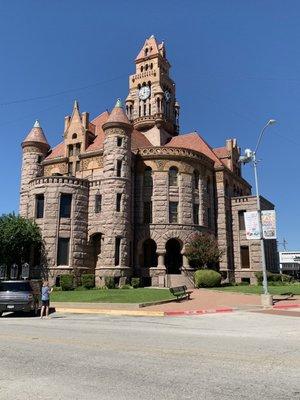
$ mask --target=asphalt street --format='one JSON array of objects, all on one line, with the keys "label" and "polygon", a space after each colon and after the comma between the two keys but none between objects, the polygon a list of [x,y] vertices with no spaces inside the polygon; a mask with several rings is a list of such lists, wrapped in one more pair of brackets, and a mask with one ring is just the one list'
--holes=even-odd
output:
[{"label": "asphalt street", "polygon": [[300,400],[300,318],[245,312],[199,316],[151,318],[143,317],[114,317],[83,315],[54,315],[48,320],[26,317],[5,317],[0,319],[0,400],[52,399],[59,400],[112,399],[116,400],[139,399],[203,399],[208,400],[257,399]]}]

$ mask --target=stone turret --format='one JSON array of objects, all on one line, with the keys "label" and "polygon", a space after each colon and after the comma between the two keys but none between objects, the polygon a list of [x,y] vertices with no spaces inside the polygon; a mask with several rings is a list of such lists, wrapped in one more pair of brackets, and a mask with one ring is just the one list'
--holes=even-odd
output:
[{"label": "stone turret", "polygon": [[104,276],[122,277],[121,276],[129,277],[132,272],[131,247],[132,249],[132,225],[131,202],[131,138],[132,126],[123,110],[122,105],[120,100],[118,100],[107,121],[103,126],[103,129],[105,134],[103,156],[103,177],[101,185],[103,187],[102,196],[102,207],[104,226],[102,248],[100,259],[100,268],[96,272],[96,276],[100,281],[101,285]]},{"label": "stone turret", "polygon": [[43,131],[38,121],[36,121],[31,130],[25,139],[22,143],[23,154],[22,161],[21,181],[20,196],[20,215],[26,217],[27,217],[28,213],[28,198],[29,182],[42,174],[42,168],[41,163],[47,154],[50,147],[45,136]]}]

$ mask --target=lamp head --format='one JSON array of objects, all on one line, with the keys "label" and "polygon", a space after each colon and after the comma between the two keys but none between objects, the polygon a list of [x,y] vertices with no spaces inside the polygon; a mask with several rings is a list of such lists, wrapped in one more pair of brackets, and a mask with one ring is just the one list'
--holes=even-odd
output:
[{"label": "lamp head", "polygon": [[276,120],[274,119],[270,119],[267,124],[267,125],[271,125],[276,123]]}]

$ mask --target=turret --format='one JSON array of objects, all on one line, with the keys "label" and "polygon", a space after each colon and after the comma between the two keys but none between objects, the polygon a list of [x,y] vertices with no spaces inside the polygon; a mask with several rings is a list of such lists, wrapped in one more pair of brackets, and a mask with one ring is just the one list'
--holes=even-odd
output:
[{"label": "turret", "polygon": [[102,208],[104,224],[104,236],[101,253],[99,270],[95,272],[98,279],[99,276],[101,284],[104,276],[122,277],[120,276],[130,277],[132,269],[131,255],[132,239],[131,191],[131,134],[133,128],[124,111],[120,100],[118,100],[107,121],[103,126],[105,136],[103,154],[103,176],[101,184],[102,198]]},{"label": "turret", "polygon": [[42,173],[42,168],[41,163],[46,156],[48,151],[50,147],[45,136],[43,131],[38,121],[36,121],[31,130],[25,139],[22,143],[23,154],[22,161],[21,181],[20,196],[20,215],[26,217],[27,217],[28,205],[28,196],[29,184],[31,180],[41,175]]}]

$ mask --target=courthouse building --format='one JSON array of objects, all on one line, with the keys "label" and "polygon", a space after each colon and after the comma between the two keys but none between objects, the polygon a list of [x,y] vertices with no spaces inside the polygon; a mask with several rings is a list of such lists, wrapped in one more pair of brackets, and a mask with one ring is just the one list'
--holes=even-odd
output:
[{"label": "courthouse building", "polygon": [[[20,212],[22,216],[35,219],[41,229],[44,240],[50,279],[56,282],[61,274],[91,272],[95,273],[97,285],[102,285],[106,276],[113,276],[117,280],[121,277],[140,276],[145,284],[156,286],[166,286],[184,284],[191,286],[193,272],[185,253],[185,247],[195,232],[208,232],[215,235],[224,254],[219,267],[224,279],[232,281],[255,281],[254,272],[261,269],[261,254],[258,241],[246,241],[243,219],[243,213],[256,207],[250,184],[243,179],[238,161],[240,153],[236,139],[228,138],[222,147],[212,148],[198,132],[181,133],[179,123],[180,107],[176,97],[175,85],[170,76],[170,67],[164,43],[159,43],[152,35],[145,43],[135,59],[135,72],[129,78],[129,92],[123,109],[119,99],[111,112],[105,111],[90,120],[89,112],[81,112],[76,100],[71,115],[65,117],[62,142],[51,149],[40,125],[37,121],[22,144],[23,152],[20,203]],[[276,268],[276,241],[269,240],[265,242],[267,267],[271,270]],[[262,198],[262,208],[273,209],[274,205]]]}]

